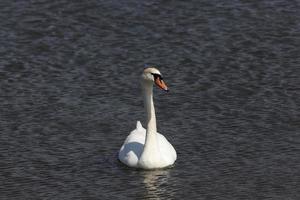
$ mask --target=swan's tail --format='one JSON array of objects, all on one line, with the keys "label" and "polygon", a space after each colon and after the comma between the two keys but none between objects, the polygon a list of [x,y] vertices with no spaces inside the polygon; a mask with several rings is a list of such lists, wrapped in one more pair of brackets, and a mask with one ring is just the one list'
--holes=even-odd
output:
[{"label": "swan's tail", "polygon": [[140,121],[137,121],[136,128],[137,129],[143,129],[142,125]]}]

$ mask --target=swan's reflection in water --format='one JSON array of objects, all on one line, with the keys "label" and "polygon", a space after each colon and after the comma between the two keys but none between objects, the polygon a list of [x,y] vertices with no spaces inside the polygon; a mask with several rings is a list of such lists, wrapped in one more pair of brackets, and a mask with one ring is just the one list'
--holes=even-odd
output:
[{"label": "swan's reflection in water", "polygon": [[147,191],[147,194],[145,195],[145,199],[151,199],[155,200],[166,199],[166,197],[172,197],[176,195],[172,193],[175,191],[170,190],[170,185],[169,180],[170,176],[170,172],[167,168],[166,170],[142,171],[142,175],[145,177],[144,178],[143,182]]}]

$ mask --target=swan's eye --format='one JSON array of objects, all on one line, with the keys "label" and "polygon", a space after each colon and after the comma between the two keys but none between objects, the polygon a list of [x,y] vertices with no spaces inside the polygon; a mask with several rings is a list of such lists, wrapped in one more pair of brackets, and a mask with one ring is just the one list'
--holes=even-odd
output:
[{"label": "swan's eye", "polygon": [[163,80],[163,78],[160,74],[150,73],[154,76],[154,80],[159,79],[159,80]]}]

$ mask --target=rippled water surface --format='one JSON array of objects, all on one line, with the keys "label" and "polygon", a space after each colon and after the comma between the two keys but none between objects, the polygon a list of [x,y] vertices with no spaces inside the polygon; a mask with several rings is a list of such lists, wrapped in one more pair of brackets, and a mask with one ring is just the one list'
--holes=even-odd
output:
[{"label": "rippled water surface", "polygon": [[[295,200],[300,198],[300,64],[299,60],[300,32],[299,1],[268,0],[264,1],[170,1],[115,1],[92,0],[88,1],[49,1],[1,0],[0,6],[0,199],[274,199]],[[163,133],[177,150],[178,159],[174,168],[155,171],[146,171],[129,169],[118,162],[116,155],[125,138],[135,126],[137,120],[145,121],[140,85],[140,78],[143,68],[148,65],[157,65],[170,88],[169,94],[155,89],[155,101],[159,132]]]}]

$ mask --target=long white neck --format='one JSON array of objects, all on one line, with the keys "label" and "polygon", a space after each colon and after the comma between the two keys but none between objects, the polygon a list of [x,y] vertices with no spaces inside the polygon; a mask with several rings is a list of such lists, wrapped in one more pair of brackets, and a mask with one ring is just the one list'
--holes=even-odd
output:
[{"label": "long white neck", "polygon": [[158,145],[157,136],[156,118],[153,100],[153,83],[144,81],[146,82],[143,82],[144,98],[144,102],[147,115],[147,124],[146,137],[143,151],[141,155],[139,163],[145,168],[150,168],[154,166],[157,166],[157,163],[160,162],[160,153]]},{"label": "long white neck", "polygon": [[147,135],[153,133],[157,134],[156,133],[157,131],[156,122],[156,118],[154,105],[153,98],[153,84],[148,82],[144,82],[146,83],[143,83],[144,95],[144,104],[146,111],[147,117],[146,115],[147,125]]}]

